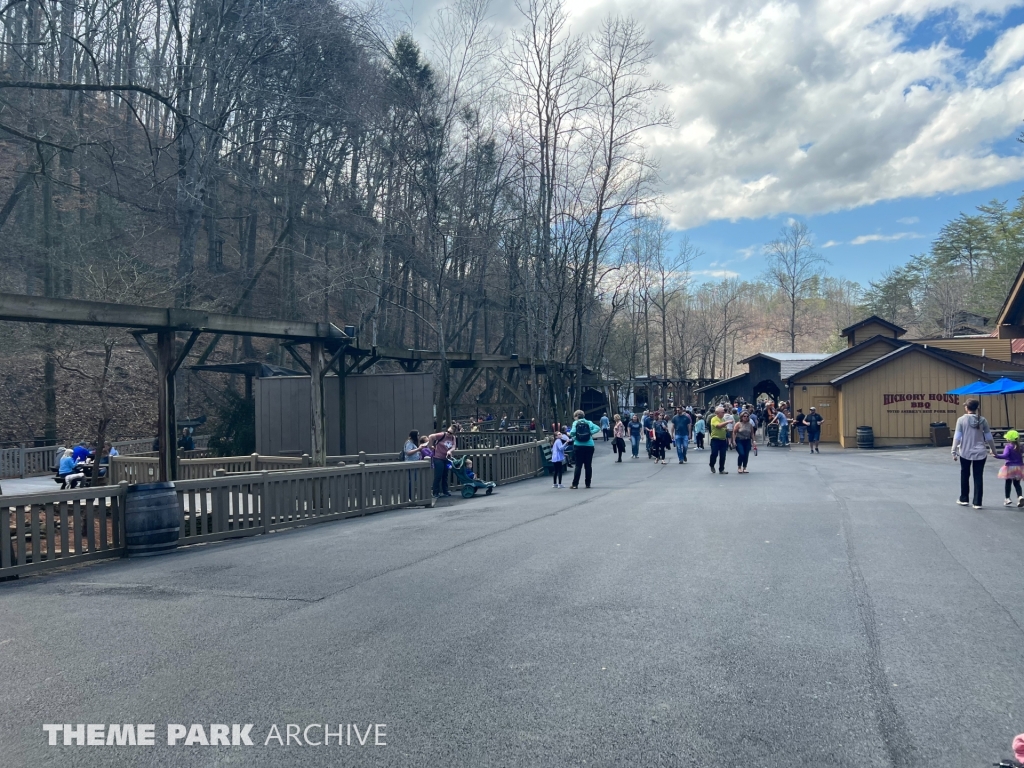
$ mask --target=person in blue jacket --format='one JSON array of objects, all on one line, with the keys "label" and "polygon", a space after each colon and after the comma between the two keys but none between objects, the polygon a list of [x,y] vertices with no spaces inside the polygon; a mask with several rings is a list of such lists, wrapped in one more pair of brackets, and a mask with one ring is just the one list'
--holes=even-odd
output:
[{"label": "person in blue jacket", "polygon": [[577,489],[580,477],[581,470],[585,470],[584,480],[586,488],[591,488],[592,472],[592,464],[595,448],[593,436],[600,431],[600,427],[585,418],[585,414],[581,409],[574,412],[574,421],[568,436],[573,440],[575,465],[573,481],[570,489]]},{"label": "person in blue jacket", "polygon": [[628,430],[631,442],[632,458],[639,459],[639,451],[640,439],[643,432],[642,424],[640,422],[638,416],[634,413],[631,417],[628,423]]}]

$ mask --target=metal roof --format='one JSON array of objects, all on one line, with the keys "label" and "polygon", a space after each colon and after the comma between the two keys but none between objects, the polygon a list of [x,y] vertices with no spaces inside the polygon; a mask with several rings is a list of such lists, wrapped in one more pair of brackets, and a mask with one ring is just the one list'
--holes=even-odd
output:
[{"label": "metal roof", "polygon": [[832,356],[835,353],[804,353],[782,352],[760,352],[739,361],[740,364],[748,363],[759,357],[767,358],[780,363],[780,379],[785,381],[802,370],[818,363]]}]

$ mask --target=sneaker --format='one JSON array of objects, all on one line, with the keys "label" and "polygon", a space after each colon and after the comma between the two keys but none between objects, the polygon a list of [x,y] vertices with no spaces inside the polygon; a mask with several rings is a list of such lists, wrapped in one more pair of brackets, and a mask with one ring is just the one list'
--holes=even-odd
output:
[{"label": "sneaker", "polygon": [[575,490],[578,489],[578,486],[574,485],[571,485],[570,488],[571,489]]},{"label": "sneaker", "polygon": [[442,494],[444,497],[450,497],[453,495],[449,492],[446,492]]},{"label": "sneaker", "polygon": [[710,469],[713,475],[716,471],[713,465],[712,467],[711,465]]},{"label": "sneaker", "polygon": [[1017,503],[1017,507],[1024,507],[1024,497],[1019,497]]},{"label": "sneaker", "polygon": [[436,493],[433,493],[431,494],[432,498],[439,498],[440,495]]},{"label": "sneaker", "polygon": [[564,485],[560,483],[559,485],[558,483],[558,488],[560,489],[564,489]]},{"label": "sneaker", "polygon": [[1011,506],[1012,502],[1010,498],[1006,498],[1004,501],[1004,506]]},{"label": "sneaker", "polygon": [[973,509],[982,509],[982,507],[981,505],[977,505],[973,504],[971,505]]},{"label": "sneaker", "polygon": [[961,506],[968,506],[968,502],[964,501],[958,499],[955,503]]},{"label": "sneaker", "polygon": [[815,448],[814,451],[815,453],[819,453],[820,455],[820,449]]},{"label": "sneaker", "polygon": [[719,470],[719,474],[728,474],[728,471],[724,470]]},{"label": "sneaker", "polygon": [[679,460],[678,463],[679,464],[681,464],[686,463],[682,460]]}]

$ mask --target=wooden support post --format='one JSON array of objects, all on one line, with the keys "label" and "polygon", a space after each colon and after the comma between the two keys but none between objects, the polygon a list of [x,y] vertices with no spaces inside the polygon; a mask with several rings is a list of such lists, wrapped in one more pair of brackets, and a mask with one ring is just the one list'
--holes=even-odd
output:
[{"label": "wooden support post", "polygon": [[173,331],[159,331],[157,335],[157,348],[156,353],[158,388],[158,406],[159,482],[174,481],[177,477],[176,443],[175,388],[174,376],[175,372],[175,339]]},{"label": "wooden support post", "polygon": [[314,466],[322,467],[326,465],[326,427],[324,415],[323,381],[325,372],[324,362],[324,346],[322,341],[315,341],[310,343],[311,421],[311,450],[312,462]]}]

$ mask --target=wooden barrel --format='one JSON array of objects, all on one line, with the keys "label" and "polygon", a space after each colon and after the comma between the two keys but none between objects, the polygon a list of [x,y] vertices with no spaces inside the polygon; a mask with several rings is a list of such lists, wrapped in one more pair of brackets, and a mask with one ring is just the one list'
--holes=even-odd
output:
[{"label": "wooden barrel", "polygon": [[873,430],[871,426],[858,426],[856,432],[857,448],[870,449],[874,447]]},{"label": "wooden barrel", "polygon": [[180,516],[174,484],[169,482],[129,485],[126,492],[125,511],[125,525],[127,552],[128,557],[141,557],[165,554],[177,547],[180,527]]}]

